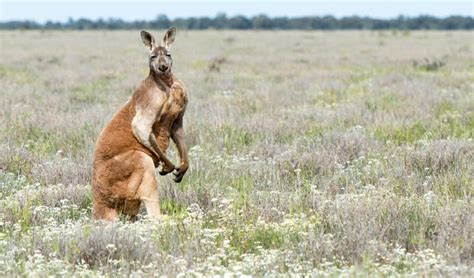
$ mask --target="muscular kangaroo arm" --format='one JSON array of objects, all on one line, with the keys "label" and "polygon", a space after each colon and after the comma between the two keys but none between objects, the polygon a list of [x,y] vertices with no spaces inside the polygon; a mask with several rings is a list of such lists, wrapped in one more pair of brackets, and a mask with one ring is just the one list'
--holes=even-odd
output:
[{"label": "muscular kangaroo arm", "polygon": [[183,119],[184,111],[183,111],[174,123],[172,127],[171,134],[172,139],[176,145],[178,150],[181,161],[180,167],[179,167],[176,175],[175,181],[179,183],[186,172],[189,164],[188,160],[187,149],[184,139]]},{"label": "muscular kangaroo arm", "polygon": [[169,169],[170,170],[165,172],[170,172],[174,170],[175,168],[174,164],[173,164],[161,150],[158,145],[154,134],[152,133],[150,133],[149,140],[150,143],[152,148],[153,148],[160,158],[168,167],[164,167]]},{"label": "muscular kangaroo arm", "polygon": [[176,120],[173,125],[171,135],[172,139],[175,143],[177,147],[181,159],[181,163],[187,164],[188,162],[187,149],[184,139],[183,118],[183,114],[181,114]]},{"label": "muscular kangaroo arm", "polygon": [[168,169],[171,168],[170,172],[175,168],[173,164],[160,149],[152,132],[152,128],[157,116],[161,110],[162,104],[156,105],[148,105],[146,106],[137,104],[136,113],[132,121],[132,129],[133,133],[137,140],[147,148],[164,162]]}]

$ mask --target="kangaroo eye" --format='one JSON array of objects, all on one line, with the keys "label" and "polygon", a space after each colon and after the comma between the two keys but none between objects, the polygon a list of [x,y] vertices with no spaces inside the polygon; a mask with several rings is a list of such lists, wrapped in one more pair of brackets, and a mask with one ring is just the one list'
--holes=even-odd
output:
[{"label": "kangaroo eye", "polygon": [[150,59],[156,59],[157,55],[152,55],[151,54]]},{"label": "kangaroo eye", "polygon": [[167,57],[171,57],[171,54],[166,54]]}]

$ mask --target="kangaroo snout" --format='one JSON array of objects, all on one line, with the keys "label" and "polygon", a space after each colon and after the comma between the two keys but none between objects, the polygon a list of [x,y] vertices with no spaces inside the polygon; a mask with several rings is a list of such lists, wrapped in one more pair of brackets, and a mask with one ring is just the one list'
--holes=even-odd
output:
[{"label": "kangaroo snout", "polygon": [[168,66],[163,64],[161,65],[159,65],[158,69],[160,70],[158,71],[164,72],[168,70]]}]

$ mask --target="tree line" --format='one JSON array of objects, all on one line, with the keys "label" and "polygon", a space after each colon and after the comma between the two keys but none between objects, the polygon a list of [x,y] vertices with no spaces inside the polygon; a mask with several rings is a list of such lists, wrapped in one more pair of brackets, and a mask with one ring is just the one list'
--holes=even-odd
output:
[{"label": "tree line", "polygon": [[158,15],[154,20],[144,20],[126,21],[114,18],[93,20],[84,18],[74,19],[70,18],[67,22],[58,22],[48,21],[44,23],[38,23],[34,21],[10,21],[0,22],[0,29],[61,29],[84,30],[107,29],[111,30],[122,29],[164,29],[174,26],[183,29],[197,30],[210,29],[264,29],[269,30],[276,29],[283,30],[290,29],[313,30],[377,30],[390,29],[413,30],[474,30],[474,18],[469,16],[452,16],[441,18],[425,15],[414,17],[399,16],[391,19],[380,19],[365,17],[353,16],[338,18],[330,16],[280,17],[269,17],[263,14],[251,17],[239,16],[228,17],[224,12],[212,17],[194,17],[170,19],[165,15]]}]

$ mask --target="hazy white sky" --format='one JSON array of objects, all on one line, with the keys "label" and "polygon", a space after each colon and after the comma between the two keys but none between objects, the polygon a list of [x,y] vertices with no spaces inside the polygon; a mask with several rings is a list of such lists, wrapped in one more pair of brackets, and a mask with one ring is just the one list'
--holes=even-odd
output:
[{"label": "hazy white sky", "polygon": [[442,1],[416,0],[412,1],[402,0],[337,0],[333,1],[325,0],[294,0],[279,1],[261,0],[232,0],[228,1],[206,0],[153,0],[123,1],[101,0],[92,1],[66,0],[61,1],[55,0],[0,0],[0,21],[17,20],[23,20],[27,19],[42,22],[49,20],[58,21],[66,21],[70,17],[76,19],[82,17],[93,19],[104,18],[121,18],[127,20],[144,19],[148,20],[155,18],[159,14],[165,14],[170,18],[194,16],[213,16],[222,11],[229,16],[240,15],[250,16],[262,13],[272,16],[290,16],[288,17],[311,15],[333,15],[337,17],[355,15],[382,18],[388,18],[395,17],[401,14],[409,16],[416,16],[421,14],[438,16],[442,17],[452,15],[474,16],[473,1]]}]

